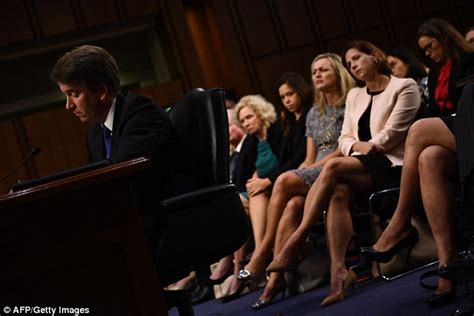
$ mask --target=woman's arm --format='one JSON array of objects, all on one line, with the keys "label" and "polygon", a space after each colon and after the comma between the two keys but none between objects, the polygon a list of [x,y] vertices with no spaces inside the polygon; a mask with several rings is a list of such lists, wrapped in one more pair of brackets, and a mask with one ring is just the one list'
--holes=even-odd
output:
[{"label": "woman's arm", "polygon": [[333,158],[340,157],[344,156],[343,155],[340,149],[338,147],[337,149],[329,154],[323,158],[314,162],[314,164],[310,166],[313,167],[322,167],[328,161]]},{"label": "woman's arm", "polygon": [[314,143],[314,141],[312,137],[308,136],[306,138],[306,155],[305,159],[300,165],[297,169],[303,169],[308,167],[312,165],[315,161],[317,154],[317,149]]},{"label": "woman's arm", "polygon": [[358,141],[355,137],[354,125],[352,117],[353,108],[355,107],[354,100],[356,96],[357,92],[355,87],[355,89],[350,90],[347,96],[346,100],[346,104],[343,123],[342,126],[341,133],[338,140],[338,147],[343,156],[348,156],[352,153],[353,149],[353,145]]}]

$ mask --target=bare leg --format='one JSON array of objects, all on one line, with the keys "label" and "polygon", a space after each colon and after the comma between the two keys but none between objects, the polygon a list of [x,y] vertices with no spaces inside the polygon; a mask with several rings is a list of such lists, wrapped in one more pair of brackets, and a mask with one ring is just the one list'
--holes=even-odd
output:
[{"label": "bare leg", "polygon": [[[455,177],[457,170],[457,159],[454,152],[443,147],[437,146],[430,146],[422,152],[419,159],[420,181],[423,202],[436,246],[440,266],[452,261],[456,257],[455,248],[454,225],[455,200],[454,191],[450,178]],[[451,290],[453,286],[452,282],[441,278],[439,278],[437,293],[441,293]]]},{"label": "bare leg", "polygon": [[[231,295],[235,293],[238,289],[240,287],[241,281],[237,279],[237,277],[240,267],[240,262],[242,262],[245,258],[247,251],[248,246],[248,242],[249,241],[245,242],[243,246],[235,252],[234,253],[234,274],[230,285],[230,289],[228,295]],[[240,198],[246,212],[249,213],[249,205],[248,201],[244,196],[240,195]]]},{"label": "bare leg", "polygon": [[305,202],[304,211],[304,215],[301,223],[297,229],[288,240],[282,250],[269,267],[269,272],[275,268],[279,270],[287,268],[296,258],[295,252],[300,244],[304,241],[312,226],[319,218],[327,205],[337,183],[343,183],[357,187],[362,190],[367,189],[372,185],[372,178],[367,174],[363,165],[357,158],[351,157],[342,157],[340,158],[334,158],[328,161],[322,170],[317,180],[310,189]]},{"label": "bare leg", "polygon": [[345,264],[346,251],[349,243],[353,235],[353,229],[351,216],[349,206],[352,199],[352,191],[349,186],[343,184],[339,184],[335,187],[329,203],[327,215],[327,234],[329,250],[331,261],[331,269],[330,292],[329,296],[338,295],[342,294],[342,286],[347,277],[348,273]]},{"label": "bare leg", "polygon": [[259,248],[265,232],[267,212],[267,209],[269,198],[268,194],[264,192],[251,197],[250,196],[249,203],[249,212],[253,233],[256,248]]},{"label": "bare leg", "polygon": [[410,223],[411,215],[420,194],[420,185],[418,163],[419,156],[424,149],[432,145],[440,145],[446,148],[454,150],[453,145],[454,136],[439,118],[431,118],[417,121],[410,127],[407,138],[405,148],[405,153],[402,170],[399,201],[396,209],[388,226],[384,231],[379,239],[373,246],[375,250],[382,251],[386,251],[390,249],[394,246],[410,232],[411,227]]},{"label": "bare leg", "polygon": [[[304,200],[304,196],[295,196],[289,200],[281,218],[276,235],[274,253],[277,254],[280,250],[288,238],[296,229],[301,221],[303,212]],[[259,299],[264,302],[273,300],[274,296],[282,290],[283,275],[280,271],[271,273],[268,281]]]},{"label": "bare leg", "polygon": [[234,256],[230,255],[225,257],[220,260],[219,261],[216,267],[211,274],[209,278],[211,280],[217,280],[221,278],[226,275],[229,272],[230,268],[231,270],[233,257]]},{"label": "bare leg", "polygon": [[305,196],[309,188],[303,180],[303,179],[292,172],[285,172],[276,179],[267,210],[266,227],[264,236],[260,246],[256,248],[249,263],[245,268],[252,273],[258,273],[264,269],[270,256],[272,248],[274,244],[278,226],[283,212],[288,202],[292,197],[300,195]]}]

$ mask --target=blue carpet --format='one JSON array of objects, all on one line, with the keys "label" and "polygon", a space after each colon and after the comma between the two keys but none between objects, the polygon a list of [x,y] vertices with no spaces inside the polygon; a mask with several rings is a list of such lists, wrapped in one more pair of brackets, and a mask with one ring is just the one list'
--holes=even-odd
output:
[{"label": "blue carpet", "polygon": [[[322,309],[319,304],[329,291],[327,286],[294,297],[279,301],[272,305],[259,311],[253,311],[250,306],[258,297],[261,290],[254,291],[234,301],[223,304],[219,301],[213,300],[194,306],[195,316],[217,316],[224,315],[228,316],[261,315],[287,316],[292,315],[304,316],[308,315],[381,315],[385,316],[394,315],[450,315],[464,301],[468,298],[464,287],[458,287],[458,299],[455,303],[435,309],[429,309],[426,305],[425,300],[434,293],[424,289],[419,285],[419,275],[427,270],[423,270],[390,282],[379,279],[356,283],[356,294],[349,293],[343,302]],[[170,315],[178,315],[177,311],[174,309],[170,311]]]}]

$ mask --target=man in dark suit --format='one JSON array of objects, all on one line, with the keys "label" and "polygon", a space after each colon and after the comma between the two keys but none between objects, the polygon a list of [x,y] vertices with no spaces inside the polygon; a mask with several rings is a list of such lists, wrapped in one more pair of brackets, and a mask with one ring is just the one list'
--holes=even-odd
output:
[{"label": "man in dark suit", "polygon": [[164,199],[189,190],[192,186],[192,179],[187,179],[184,175],[187,171],[181,170],[186,165],[179,160],[184,158],[178,137],[171,122],[166,113],[147,98],[133,95],[129,93],[123,94],[119,92],[120,85],[118,67],[113,57],[106,50],[95,46],[85,45],[76,48],[65,54],[58,60],[51,73],[51,78],[66,97],[66,109],[72,112],[84,123],[91,125],[87,135],[87,147],[90,163],[106,159],[113,163],[140,157],[152,158],[153,166],[150,170],[136,177],[131,184],[131,190],[143,223],[146,237],[151,249],[156,249],[156,243],[159,239],[164,223],[166,223],[165,212],[160,211],[160,201]]}]

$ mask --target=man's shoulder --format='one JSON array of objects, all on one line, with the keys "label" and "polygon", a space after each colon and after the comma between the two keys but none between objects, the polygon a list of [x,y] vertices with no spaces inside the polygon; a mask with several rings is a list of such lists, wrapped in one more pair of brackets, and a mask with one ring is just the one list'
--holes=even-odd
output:
[{"label": "man's shoulder", "polygon": [[122,94],[117,95],[117,106],[122,107],[124,112],[129,111],[146,110],[160,112],[164,112],[157,104],[147,97],[143,96],[136,95],[130,92]]}]

